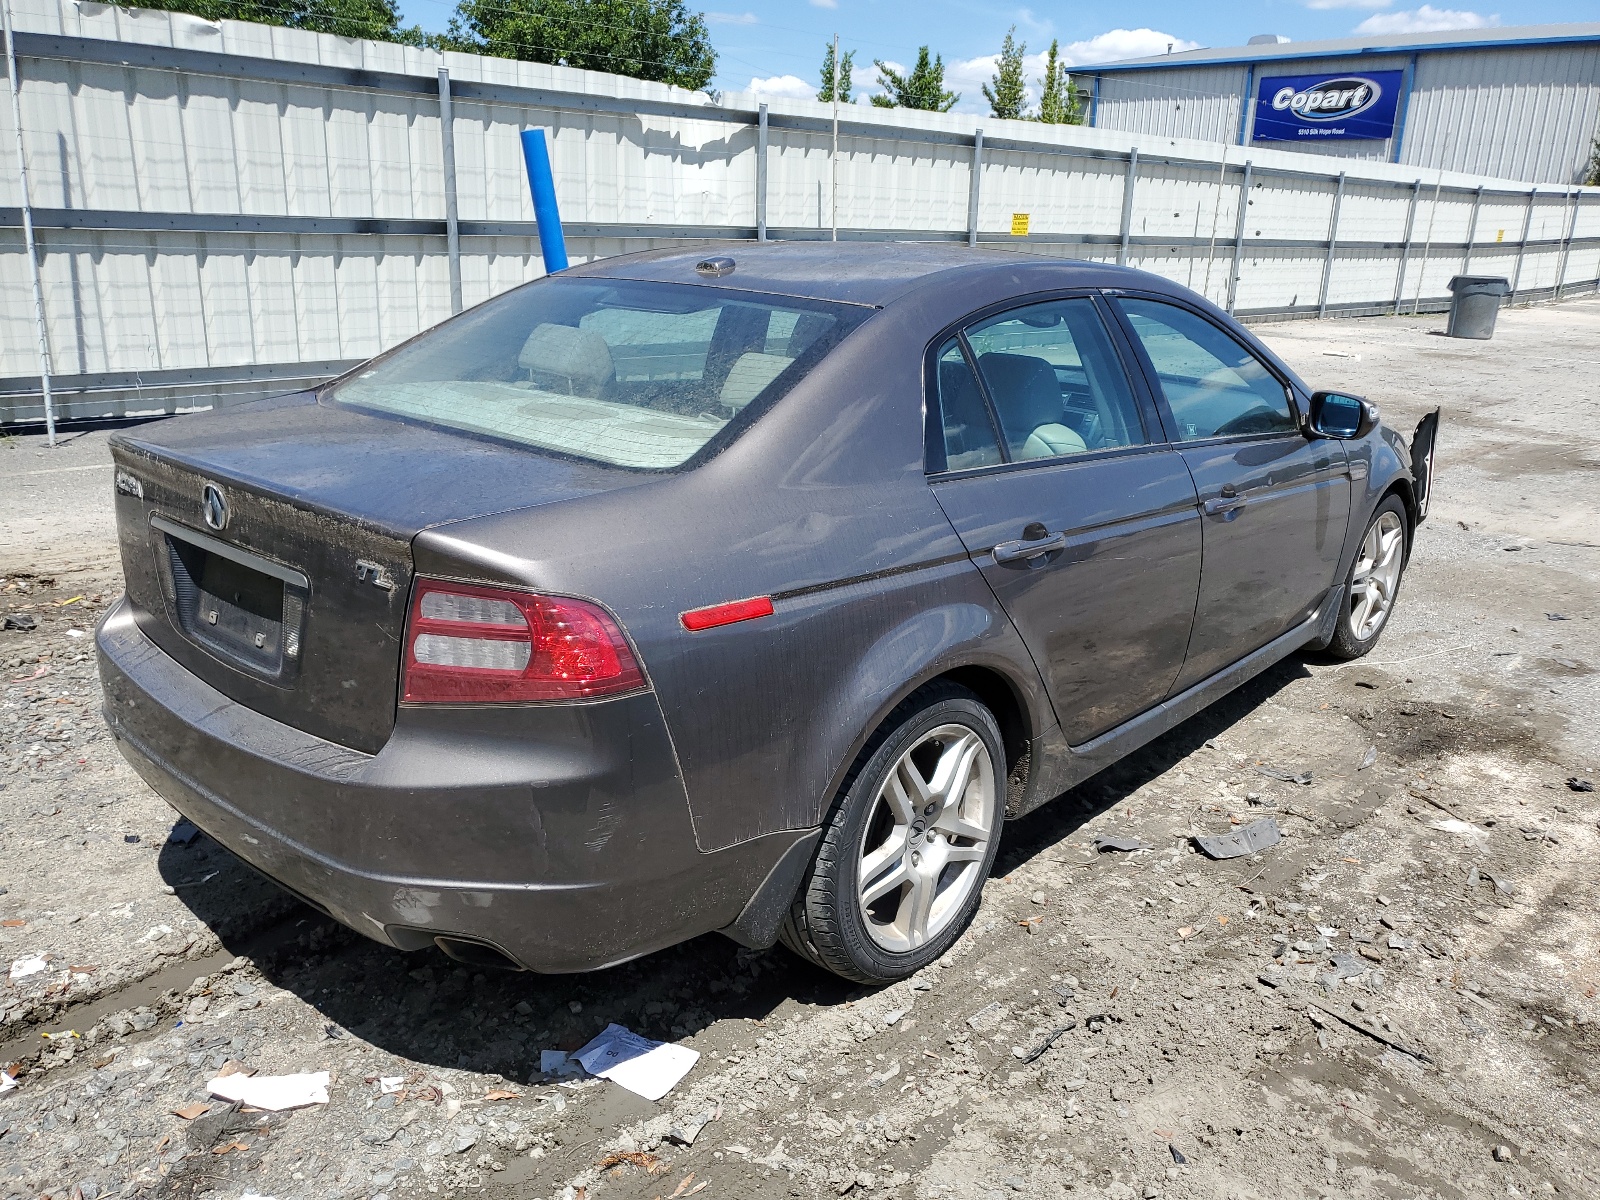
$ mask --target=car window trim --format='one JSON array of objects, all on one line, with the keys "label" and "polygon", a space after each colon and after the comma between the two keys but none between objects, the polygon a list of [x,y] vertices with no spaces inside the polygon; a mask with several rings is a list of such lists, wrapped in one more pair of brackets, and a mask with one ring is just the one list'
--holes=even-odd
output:
[{"label": "car window trim", "polygon": [[1055,456],[1047,458],[1015,460],[983,466],[942,471],[931,477],[929,482],[959,481],[975,477],[1031,470],[1036,468],[1068,466],[1083,463],[1099,462],[1114,458],[1151,453],[1165,453],[1173,450],[1175,446],[1166,442],[1146,442],[1129,446],[1112,447],[1076,454]]},{"label": "car window trim", "polygon": [[[942,478],[965,478],[1010,467],[1021,467],[1096,459],[1125,451],[1163,447],[1163,441],[1153,437],[1146,405],[1140,391],[1140,379],[1131,368],[1119,340],[1121,324],[1109,317],[1099,289],[1079,286],[1032,293],[1024,303],[1013,297],[991,303],[947,324],[930,342],[924,365],[928,381],[924,391],[925,421],[925,474]],[[1013,460],[1004,435],[995,403],[966,335],[967,329],[998,314],[1061,300],[1090,299],[1113,346],[1125,380],[1132,394],[1145,441],[1135,446],[1117,447],[1074,455],[1059,455],[1041,459]],[[942,407],[932,402],[938,400],[938,351],[952,336],[958,340],[964,357],[978,385],[1002,459],[999,464],[950,471],[943,436]],[[935,444],[940,469],[931,469]],[[1166,423],[1161,419],[1157,433],[1164,432]]]},{"label": "car window trim", "polygon": [[[1272,359],[1241,340],[1200,308],[1177,297],[1141,289],[1106,289],[1105,294],[1121,328],[1135,353],[1160,410],[1163,424],[1169,427],[1172,443],[1186,447],[1264,441],[1289,437],[1305,438],[1305,417],[1296,388],[1283,374]],[[1124,298],[1139,299],[1180,308],[1204,321],[1256,360],[1282,388],[1295,428],[1291,431],[1251,434],[1236,434],[1190,439],[1178,437],[1178,425],[1151,359],[1121,305],[1114,302]]]}]

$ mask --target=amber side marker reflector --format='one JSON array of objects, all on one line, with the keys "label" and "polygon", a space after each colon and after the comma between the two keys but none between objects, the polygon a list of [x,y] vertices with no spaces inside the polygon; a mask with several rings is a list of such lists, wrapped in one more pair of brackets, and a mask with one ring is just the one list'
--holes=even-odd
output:
[{"label": "amber side marker reflector", "polygon": [[680,619],[686,630],[698,631],[771,615],[774,611],[772,600],[767,596],[760,596],[692,610],[682,613]]}]

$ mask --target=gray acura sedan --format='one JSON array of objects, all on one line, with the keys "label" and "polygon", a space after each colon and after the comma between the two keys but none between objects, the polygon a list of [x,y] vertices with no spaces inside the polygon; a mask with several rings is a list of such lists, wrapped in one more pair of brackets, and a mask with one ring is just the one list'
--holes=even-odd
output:
[{"label": "gray acura sedan", "polygon": [[402,950],[436,946],[461,961],[555,972],[601,968],[713,930],[753,947],[776,941],[853,981],[903,978],[946,951],[975,914],[1004,821],[1048,801],[1286,656],[1314,647],[1344,658],[1366,654],[1384,630],[1428,499],[1436,412],[1407,444],[1360,398],[1312,391],[1245,329],[1188,290],[1131,269],[948,246],[789,244],[651,253],[596,262],[507,292],[312,392],[144,426],[114,438],[116,500],[127,593],[97,630],[107,718],[123,752],[156,792],[253,867],[344,924]]}]

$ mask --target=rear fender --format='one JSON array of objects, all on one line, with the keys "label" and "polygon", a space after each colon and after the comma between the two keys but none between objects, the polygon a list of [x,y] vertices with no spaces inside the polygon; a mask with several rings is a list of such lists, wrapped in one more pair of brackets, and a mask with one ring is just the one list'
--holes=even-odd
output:
[{"label": "rear fender", "polygon": [[833,765],[824,792],[815,798],[817,823],[822,822],[859,756],[897,706],[921,686],[954,670],[974,667],[989,670],[1005,680],[1021,710],[1025,735],[1030,743],[1046,732],[1039,722],[1050,711],[1042,682],[1022,641],[1007,616],[984,603],[955,601],[916,613],[883,633],[834,691],[825,733],[814,750]]}]

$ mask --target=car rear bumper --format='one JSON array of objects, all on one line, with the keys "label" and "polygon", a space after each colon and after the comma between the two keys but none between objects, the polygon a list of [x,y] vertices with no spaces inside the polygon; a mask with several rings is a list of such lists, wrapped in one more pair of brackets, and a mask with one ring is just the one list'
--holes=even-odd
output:
[{"label": "car rear bumper", "polygon": [[518,966],[549,972],[593,970],[733,924],[779,862],[807,832],[777,833],[710,854],[699,852],[675,757],[656,700],[650,693],[582,705],[401,709],[392,737],[377,754],[365,754],[307,734],[230,700],[172,659],[138,629],[131,604],[123,599],[96,631],[106,719],[122,753],[151,787],[201,829],[255,868],[340,921],[384,943],[411,950],[434,942],[457,954],[481,946],[485,963],[499,953]]}]

